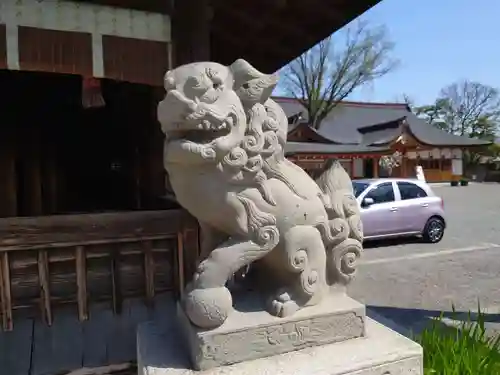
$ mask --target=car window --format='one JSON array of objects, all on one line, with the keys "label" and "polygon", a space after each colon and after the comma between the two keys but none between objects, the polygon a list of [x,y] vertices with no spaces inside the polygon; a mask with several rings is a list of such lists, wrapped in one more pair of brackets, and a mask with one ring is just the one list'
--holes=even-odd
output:
[{"label": "car window", "polygon": [[397,182],[398,187],[400,192],[401,198],[403,200],[413,199],[427,197],[427,193],[422,188],[415,184],[408,182]]},{"label": "car window", "polygon": [[353,181],[352,180],[353,191],[356,198],[363,192],[367,189],[370,184],[365,182]]},{"label": "car window", "polygon": [[381,203],[390,202],[395,200],[394,192],[392,182],[386,182],[388,183],[383,183],[374,188],[368,192],[365,198],[372,198],[375,204]]}]

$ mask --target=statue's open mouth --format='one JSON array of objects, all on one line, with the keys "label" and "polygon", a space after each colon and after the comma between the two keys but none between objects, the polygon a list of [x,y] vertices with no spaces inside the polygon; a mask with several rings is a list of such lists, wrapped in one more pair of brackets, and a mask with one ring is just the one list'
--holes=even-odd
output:
[{"label": "statue's open mouth", "polygon": [[170,139],[183,139],[191,141],[196,143],[203,144],[207,144],[221,137],[228,135],[230,132],[230,128],[228,124],[224,122],[218,126],[214,126],[210,123],[204,122],[199,125],[198,129],[185,129],[187,130],[179,129],[171,130],[167,133]]},{"label": "statue's open mouth", "polygon": [[176,90],[170,90],[163,101],[159,103],[158,110],[158,117],[167,119],[162,124],[162,130],[168,135],[169,139],[176,140],[186,140],[202,144],[206,144],[211,142],[218,138],[229,135],[234,124],[234,117],[229,113],[224,111],[220,112],[218,106],[201,102],[197,98],[193,99],[189,99],[182,93]]}]

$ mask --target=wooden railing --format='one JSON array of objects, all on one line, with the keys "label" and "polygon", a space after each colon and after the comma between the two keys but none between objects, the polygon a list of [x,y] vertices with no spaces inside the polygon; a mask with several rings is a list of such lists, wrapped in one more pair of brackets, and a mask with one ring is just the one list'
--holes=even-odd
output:
[{"label": "wooden railing", "polygon": [[199,252],[197,222],[183,210],[156,211],[92,214],[0,219],[0,299],[2,328],[7,331],[12,330],[15,314],[40,314],[48,325],[52,325],[54,312],[61,306],[74,305],[80,321],[89,320],[89,304],[107,301],[114,313],[119,314],[125,298],[143,297],[147,305],[153,304],[155,294],[173,290],[177,296],[181,293],[187,279],[193,272]]}]

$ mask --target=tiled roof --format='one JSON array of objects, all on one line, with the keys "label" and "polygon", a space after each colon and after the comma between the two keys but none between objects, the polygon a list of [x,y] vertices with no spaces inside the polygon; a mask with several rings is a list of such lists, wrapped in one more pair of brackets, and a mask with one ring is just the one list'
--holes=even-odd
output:
[{"label": "tiled roof", "polygon": [[[485,141],[453,135],[439,129],[419,118],[411,112],[407,104],[397,103],[366,103],[345,101],[338,104],[323,121],[316,132],[324,138],[335,143],[357,145],[379,145],[385,142],[389,142],[398,135],[399,128],[390,125],[405,119],[410,131],[421,143],[433,146],[474,146],[491,144]],[[282,106],[289,117],[303,111],[303,117],[307,118],[306,109],[294,99],[276,97],[275,100]],[[378,128],[373,126],[378,124],[383,125]],[[367,131],[370,126],[374,128]]]},{"label": "tiled roof", "polygon": [[371,145],[375,146],[380,145],[385,145],[397,139],[401,134],[401,130],[399,122],[388,123],[386,127],[378,129],[370,129],[370,131],[362,132],[362,144],[367,145]]},{"label": "tiled roof", "polygon": [[406,119],[413,135],[421,142],[425,144],[439,146],[478,146],[491,144],[491,142],[467,137],[462,137],[448,133],[429,124],[412,113],[409,113]]}]

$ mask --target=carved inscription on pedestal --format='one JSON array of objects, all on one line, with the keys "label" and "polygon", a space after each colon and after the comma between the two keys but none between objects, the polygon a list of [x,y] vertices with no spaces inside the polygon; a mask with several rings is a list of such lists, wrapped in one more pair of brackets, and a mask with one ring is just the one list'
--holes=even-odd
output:
[{"label": "carved inscription on pedestal", "polygon": [[200,365],[200,369],[212,367],[213,363],[222,364],[229,364],[261,357],[263,352],[269,356],[309,347],[327,344],[364,336],[364,316],[360,316],[355,311],[336,315],[320,316],[295,322],[288,322],[281,324],[275,324],[271,326],[264,326],[212,336],[198,336],[199,344],[199,350],[196,356],[196,360]]}]

